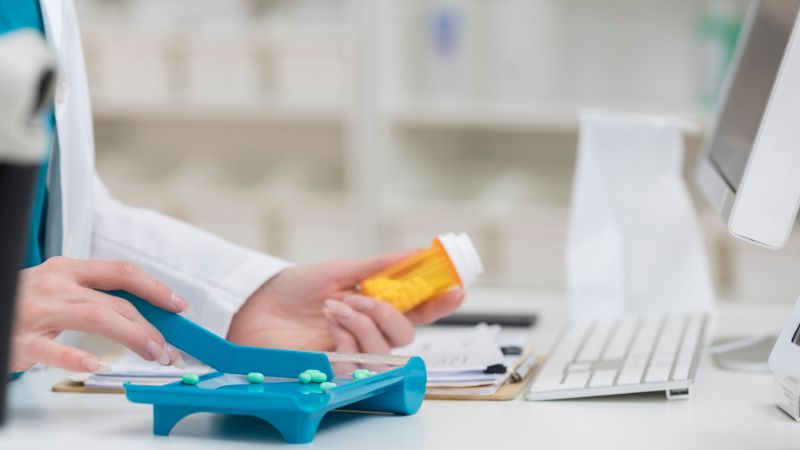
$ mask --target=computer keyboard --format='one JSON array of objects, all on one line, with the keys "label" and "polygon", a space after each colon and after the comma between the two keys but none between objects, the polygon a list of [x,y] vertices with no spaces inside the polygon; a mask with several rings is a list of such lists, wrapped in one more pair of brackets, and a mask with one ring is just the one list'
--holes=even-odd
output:
[{"label": "computer keyboard", "polygon": [[706,314],[687,314],[683,315],[635,316],[611,320],[589,321],[570,324],[563,330],[552,351],[526,396],[527,400],[548,400],[659,391],[665,391],[669,399],[685,398],[689,396],[704,338],[707,319]]}]

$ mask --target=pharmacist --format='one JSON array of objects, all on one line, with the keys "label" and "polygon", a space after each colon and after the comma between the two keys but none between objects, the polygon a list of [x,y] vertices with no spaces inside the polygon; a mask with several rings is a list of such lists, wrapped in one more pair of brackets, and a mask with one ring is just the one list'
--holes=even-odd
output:
[{"label": "pharmacist", "polygon": [[414,335],[413,323],[426,323],[453,312],[463,300],[463,292],[453,291],[403,315],[387,304],[356,294],[357,282],[398,260],[404,255],[387,255],[365,260],[343,260],[298,266],[230,243],[208,233],[155,212],[129,207],[113,199],[95,173],[92,118],[79,31],[72,0],[0,0],[0,33],[26,27],[41,29],[57,55],[60,76],[55,95],[52,142],[48,164],[42,175],[34,211],[27,270],[22,270],[10,370],[20,373],[38,362],[76,371],[97,371],[104,368],[96,356],[68,345],[72,339],[60,337],[67,330],[96,333],[122,343],[141,356],[165,365],[182,363],[178,352],[128,303],[96,290],[126,290],[160,307],[183,314],[203,326],[237,343],[284,348],[352,352],[387,353],[391,347],[408,344]]}]

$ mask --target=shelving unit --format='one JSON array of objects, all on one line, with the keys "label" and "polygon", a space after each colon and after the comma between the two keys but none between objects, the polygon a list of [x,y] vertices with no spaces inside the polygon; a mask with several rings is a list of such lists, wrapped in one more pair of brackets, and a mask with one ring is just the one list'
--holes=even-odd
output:
[{"label": "shelving unit", "polygon": [[[600,5],[588,0],[231,0],[233,12],[216,23],[213,15],[222,2],[210,0],[171,0],[169,7],[152,0],[79,0],[94,107],[99,171],[114,193],[126,202],[160,209],[236,241],[296,261],[362,256],[426,244],[436,233],[465,230],[473,236],[487,264],[484,286],[564,289],[563,254],[580,110],[587,107],[677,114],[698,124],[698,132],[688,137],[689,161],[695,159],[708,115],[698,104],[694,76],[697,41],[691,24],[703,3],[687,0],[672,2],[617,0]],[[743,250],[726,238],[718,220],[702,219],[720,288],[752,295],[760,272],[800,268],[756,250]],[[441,76],[430,61],[430,9],[444,5],[479,8],[463,16],[469,29],[463,41],[477,47],[459,67],[471,75],[440,96]],[[487,13],[492,4],[521,10],[499,37],[497,27],[510,11]],[[779,301],[800,287],[781,284],[764,295]],[[505,53],[486,49],[528,39]],[[480,17],[492,18],[491,26],[475,25]],[[512,84],[529,78],[516,95]],[[498,70],[498,64],[511,64],[508,70]],[[149,21],[153,10],[162,16]]]},{"label": "shelving unit", "polygon": [[258,125],[292,124],[306,126],[334,126],[343,127],[346,119],[346,112],[341,105],[333,104],[301,104],[279,100],[275,101],[266,101],[261,105],[245,106],[217,105],[184,103],[180,104],[169,103],[159,104],[123,104],[99,101],[93,103],[93,114],[102,120],[112,121],[141,122],[187,122],[192,123],[207,122],[240,123]]}]

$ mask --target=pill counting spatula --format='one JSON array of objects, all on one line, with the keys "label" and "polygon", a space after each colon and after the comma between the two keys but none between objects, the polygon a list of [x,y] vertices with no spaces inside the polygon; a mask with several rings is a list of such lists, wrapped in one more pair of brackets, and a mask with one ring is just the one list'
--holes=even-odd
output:
[{"label": "pill counting spatula", "polygon": [[222,338],[180,315],[159,308],[136,296],[124,291],[113,291],[107,293],[127,300],[140,312],[145,319],[158,329],[170,344],[220,372],[238,374],[246,374],[252,372],[259,372],[265,375],[284,377],[295,377],[306,369],[316,369],[326,374],[329,379],[333,379],[333,372],[328,358],[324,353],[306,352],[245,346],[235,344]]}]

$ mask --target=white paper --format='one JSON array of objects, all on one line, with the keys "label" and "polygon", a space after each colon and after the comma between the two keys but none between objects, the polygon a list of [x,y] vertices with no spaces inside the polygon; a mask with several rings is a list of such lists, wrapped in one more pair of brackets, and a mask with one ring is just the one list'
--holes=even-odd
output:
[{"label": "white paper", "polygon": [[567,249],[567,276],[572,317],[578,319],[616,316],[633,313],[665,313],[692,310],[709,310],[713,308],[713,289],[704,245],[692,203],[682,176],[684,151],[683,132],[688,124],[672,118],[606,113],[583,113],[580,119],[580,141],[573,193]]},{"label": "white paper", "polygon": [[440,330],[430,330],[425,333],[418,333],[417,338],[408,346],[394,350],[392,354],[404,356],[421,356],[425,363],[430,377],[437,372],[446,372],[455,373],[467,371],[476,371],[483,372],[487,367],[498,364],[503,364],[504,360],[502,352],[497,342],[501,328],[497,325],[491,326],[482,324],[467,330],[456,330],[444,328]]}]

